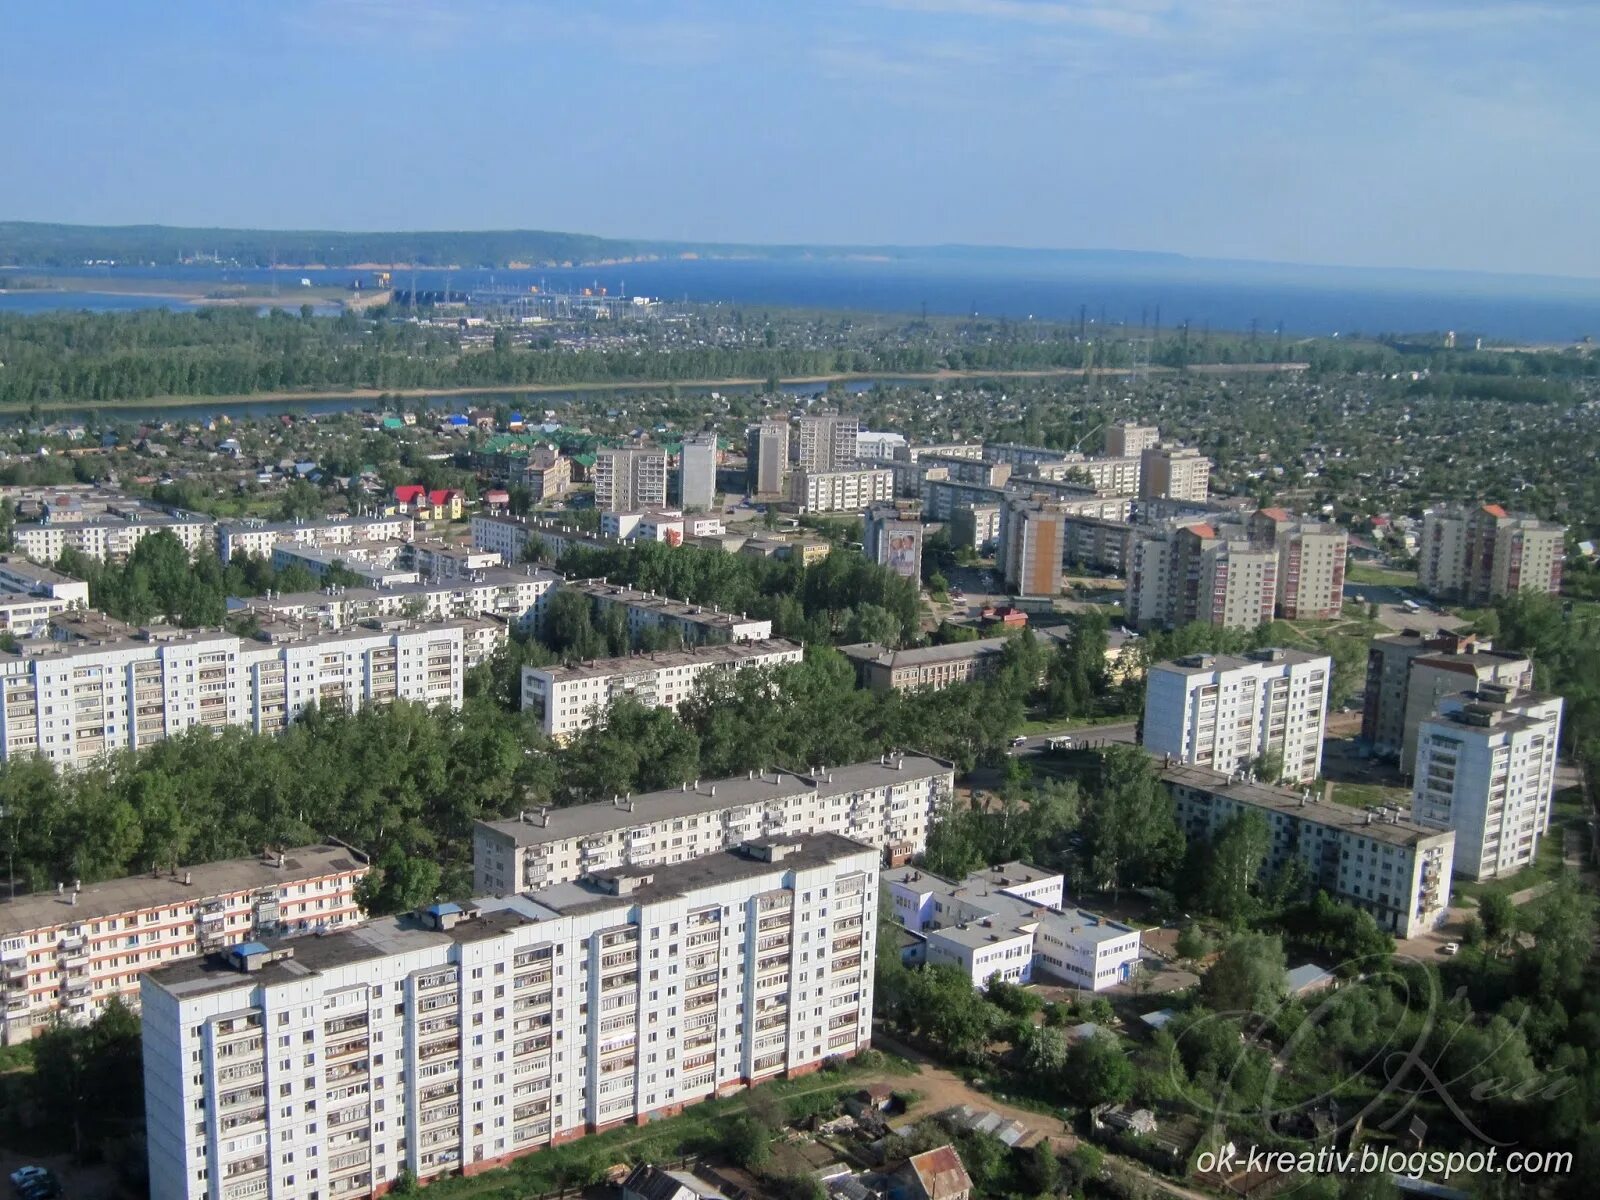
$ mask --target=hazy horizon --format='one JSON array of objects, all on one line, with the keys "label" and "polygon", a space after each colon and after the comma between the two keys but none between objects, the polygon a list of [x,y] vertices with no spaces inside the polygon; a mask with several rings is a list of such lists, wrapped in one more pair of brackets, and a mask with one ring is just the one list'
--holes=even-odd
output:
[{"label": "hazy horizon", "polygon": [[8,149],[8,215],[42,222],[341,230],[566,229],[615,238],[762,245],[1047,248],[1174,254],[1196,259],[1372,269],[1448,270],[1585,279],[1600,277],[1600,254],[1578,197],[1600,191],[1600,152],[1582,125],[1600,98],[1583,50],[1600,40],[1600,7],[1564,0],[1424,0],[1403,6],[1282,0],[821,0],[810,6],[621,0],[602,13],[527,0],[303,0],[223,6],[181,0],[158,8],[19,6],[0,11],[0,38],[16,49],[0,82],[0,124]]}]

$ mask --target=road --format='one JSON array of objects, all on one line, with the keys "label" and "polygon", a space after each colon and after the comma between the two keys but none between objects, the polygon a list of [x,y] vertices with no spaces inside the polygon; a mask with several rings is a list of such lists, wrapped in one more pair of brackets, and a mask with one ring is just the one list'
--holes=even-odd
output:
[{"label": "road", "polygon": [[1048,744],[1051,738],[1063,735],[1073,736],[1075,746],[1105,743],[1136,744],[1136,722],[1128,721],[1111,724],[1093,725],[1079,725],[1065,724],[1057,730],[1027,735],[1021,744],[1012,748],[1010,752],[1013,756],[1023,757],[1036,756],[1048,753]]},{"label": "road", "polygon": [[1404,602],[1413,599],[1425,604],[1432,603],[1411,589],[1387,585],[1346,583],[1344,590],[1347,616],[1364,611],[1364,605],[1370,602],[1378,605],[1377,621],[1388,629],[1451,630],[1462,627],[1468,623],[1446,612],[1430,610],[1412,611],[1405,609]]}]

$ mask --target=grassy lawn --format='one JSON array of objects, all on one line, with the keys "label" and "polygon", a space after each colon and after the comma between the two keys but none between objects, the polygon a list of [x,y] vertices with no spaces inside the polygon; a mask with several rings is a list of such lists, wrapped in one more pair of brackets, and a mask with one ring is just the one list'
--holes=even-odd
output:
[{"label": "grassy lawn", "polygon": [[1550,830],[1541,840],[1534,864],[1507,878],[1480,883],[1457,879],[1452,884],[1453,903],[1471,902],[1476,905],[1486,895],[1492,892],[1511,895],[1552,881],[1564,871],[1563,854],[1564,833],[1561,826],[1553,822]]},{"label": "grassy lawn", "polygon": [[1069,732],[1081,729],[1091,729],[1099,726],[1124,724],[1137,720],[1136,714],[1120,713],[1093,717],[1053,718],[1030,718],[1023,723],[1018,732],[1023,735],[1032,736],[1054,732]]},{"label": "grassy lawn", "polygon": [[1335,803],[1360,808],[1371,806],[1397,806],[1403,808],[1408,807],[1411,793],[1408,788],[1372,783],[1349,783],[1339,782],[1334,784],[1332,798]]},{"label": "grassy lawn", "polygon": [[1350,564],[1346,571],[1346,580],[1351,584],[1402,587],[1414,587],[1417,583],[1417,574],[1413,571],[1405,571],[1379,567],[1369,564]]}]

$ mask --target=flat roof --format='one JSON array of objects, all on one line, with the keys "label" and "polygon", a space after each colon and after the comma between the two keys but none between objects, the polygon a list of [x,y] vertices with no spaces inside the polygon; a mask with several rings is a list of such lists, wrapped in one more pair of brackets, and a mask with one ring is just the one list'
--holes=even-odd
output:
[{"label": "flat roof", "polygon": [[1006,637],[992,638],[899,650],[892,650],[877,643],[862,643],[839,646],[837,650],[853,661],[874,663],[892,668],[903,666],[916,666],[958,661],[1000,653],[1010,639]]},{"label": "flat roof", "polygon": [[[853,855],[869,853],[877,857],[879,849],[829,832],[755,839],[735,847],[672,864],[596,872],[582,878],[526,894],[527,901],[558,916],[570,916],[674,898],[694,892],[760,876],[823,866]],[[783,848],[782,856],[767,860],[749,852],[747,847]],[[607,881],[639,879],[632,889],[620,894],[608,890]]]},{"label": "flat roof", "polygon": [[1176,764],[1164,766],[1156,759],[1157,772],[1162,781],[1229,798],[1255,808],[1272,811],[1349,834],[1396,845],[1413,846],[1422,841],[1449,835],[1449,831],[1423,827],[1402,816],[1382,819],[1362,808],[1318,801],[1310,790],[1303,799],[1299,792],[1264,784],[1232,779],[1227,775],[1199,766]]},{"label": "flat roof", "polygon": [[1075,935],[1080,939],[1098,943],[1121,939],[1138,931],[1133,927],[1082,909],[1070,908],[1058,913],[1049,913],[1043,918],[1043,922]]},{"label": "flat roof", "polygon": [[264,532],[292,532],[302,529],[335,529],[375,523],[414,522],[412,516],[401,514],[376,516],[346,516],[271,522],[255,519],[237,519],[217,522],[218,532],[233,533]]},{"label": "flat roof", "polygon": [[73,905],[71,882],[60,894],[54,891],[24,895],[8,902],[0,896],[0,936],[94,920],[123,913],[164,906],[355,870],[365,865],[349,847],[325,844],[286,850],[283,868],[275,866],[275,857],[260,856],[200,864],[170,873],[135,876],[84,885]]},{"label": "flat roof", "polygon": [[1328,655],[1295,648],[1272,648],[1273,657],[1269,658],[1246,655],[1208,654],[1193,655],[1152,664],[1150,671],[1162,670],[1185,675],[1205,674],[1256,666],[1270,666],[1279,664],[1300,665],[1318,661],[1331,662]]},{"label": "flat roof", "polygon": [[[342,587],[336,591],[323,590],[275,594],[270,598],[258,596],[230,596],[227,601],[231,612],[250,609],[273,610],[288,608],[324,606],[334,602],[349,603],[369,602],[388,596],[428,595],[476,588],[515,586],[530,580],[547,580],[559,583],[562,577],[554,571],[530,565],[524,569],[496,566],[472,568],[466,575],[427,578],[417,581],[388,584],[383,587]],[[491,554],[490,550],[473,553]]]},{"label": "flat roof", "polygon": [[629,806],[606,801],[529,812],[527,820],[476,821],[476,825],[508,836],[518,847],[543,844],[623,830],[658,821],[701,815],[735,807],[816,792],[826,797],[949,773],[953,764],[928,756],[909,753],[805,774],[776,770],[719,780],[700,780],[682,787],[629,797]]},{"label": "flat roof", "polygon": [[621,657],[592,660],[559,666],[531,668],[535,674],[547,676],[555,682],[602,677],[679,666],[697,666],[731,663],[758,657],[802,651],[800,644],[782,639],[761,639],[691,647],[682,649],[639,653]]},{"label": "flat roof", "polygon": [[673,599],[623,585],[612,584],[603,579],[565,580],[563,586],[582,592],[596,599],[614,601],[634,608],[649,609],[681,619],[710,626],[730,626],[741,622],[765,620],[765,618],[750,618],[744,612],[721,611],[716,608]]},{"label": "flat roof", "polygon": [[79,583],[84,582],[47,566],[40,565],[20,556],[12,555],[0,555],[0,571],[41,584]]}]

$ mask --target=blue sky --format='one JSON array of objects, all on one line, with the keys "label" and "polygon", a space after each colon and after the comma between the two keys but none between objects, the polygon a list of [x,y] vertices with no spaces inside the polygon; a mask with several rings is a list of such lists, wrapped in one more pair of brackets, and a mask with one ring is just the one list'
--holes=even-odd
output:
[{"label": "blue sky", "polygon": [[758,242],[967,243],[1167,250],[1197,255],[1356,265],[1443,267],[1600,276],[1593,208],[1600,193],[1599,4],[1592,0],[669,0],[171,0],[136,4],[68,2],[0,5],[0,217],[86,222],[344,228],[548,228],[615,235]]}]

